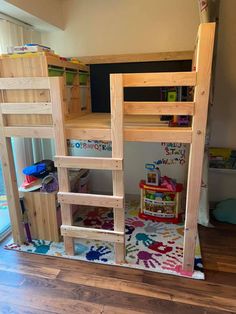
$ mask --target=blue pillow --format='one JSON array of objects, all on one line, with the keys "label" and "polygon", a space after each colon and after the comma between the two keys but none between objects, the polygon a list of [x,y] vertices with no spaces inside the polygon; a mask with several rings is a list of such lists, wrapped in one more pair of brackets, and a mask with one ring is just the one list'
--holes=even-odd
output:
[{"label": "blue pillow", "polygon": [[232,224],[236,224],[236,199],[228,199],[218,203],[216,206],[216,208],[213,212],[213,216],[214,216],[216,220],[223,222],[231,223]]}]

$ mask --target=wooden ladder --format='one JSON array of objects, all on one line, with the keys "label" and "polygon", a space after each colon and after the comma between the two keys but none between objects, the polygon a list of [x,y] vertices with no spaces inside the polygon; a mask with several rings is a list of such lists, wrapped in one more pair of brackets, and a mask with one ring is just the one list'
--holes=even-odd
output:
[{"label": "wooden ladder", "polygon": [[[123,158],[123,97],[123,86],[122,75],[111,75],[110,79],[111,91],[111,130],[112,158],[82,157],[68,156],[67,140],[65,124],[65,106],[63,102],[63,96],[62,92],[63,80],[61,79],[50,80],[51,88],[52,113],[54,129],[56,154],[55,163],[58,169],[59,190],[58,199],[61,205],[62,219],[61,233],[64,237],[65,250],[68,255],[74,255],[74,238],[81,238],[114,242],[115,250],[115,259],[116,263],[120,263],[124,262],[125,256],[125,226],[124,203],[124,181]],[[68,173],[69,168],[112,170],[113,191],[113,195],[99,195],[83,193],[74,193],[70,192],[70,187]],[[73,220],[71,206],[72,204],[113,208],[114,216],[114,230],[99,229],[73,226]]]}]

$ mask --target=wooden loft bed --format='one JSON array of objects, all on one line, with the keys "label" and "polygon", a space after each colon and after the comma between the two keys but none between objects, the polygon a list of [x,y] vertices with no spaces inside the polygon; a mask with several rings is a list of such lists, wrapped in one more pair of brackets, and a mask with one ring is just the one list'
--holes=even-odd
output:
[{"label": "wooden loft bed", "polygon": [[[2,161],[14,240],[17,244],[24,242],[25,237],[21,220],[20,207],[10,137],[54,138],[56,149],[55,161],[58,168],[58,172],[60,191],[58,195],[62,211],[62,221],[61,232],[64,237],[65,249],[68,254],[74,255],[74,238],[87,238],[110,241],[115,243],[116,262],[120,263],[124,262],[125,255],[124,212],[123,153],[123,141],[170,142],[190,143],[190,148],[184,240],[184,254],[182,267],[184,271],[193,271],[197,230],[198,207],[200,194],[202,166],[203,159],[212,61],[215,27],[213,22],[200,25],[193,58],[193,68],[192,72],[124,74],[111,74],[110,79],[111,105],[111,114],[104,114],[90,113],[88,109],[84,114],[80,107],[76,115],[69,115],[64,92],[65,86],[64,77],[28,77],[0,78],[1,97],[0,114],[0,134]],[[68,172],[69,167],[111,170],[113,177],[113,196],[73,193],[69,191]],[[143,103],[131,102],[124,102],[123,92],[125,87],[136,87],[139,86],[194,86],[194,97],[193,102],[147,102]],[[110,207],[114,208],[114,231],[91,229],[73,226],[70,204],[77,204]],[[112,158],[75,157],[68,156],[67,145],[67,139],[106,140],[112,140]],[[160,125],[158,118],[160,114],[171,115],[192,115],[192,126],[185,128],[174,128]],[[25,114],[42,116],[50,114],[52,123],[45,122],[34,124],[29,119],[26,124]],[[17,92],[22,91],[28,92],[33,90],[35,94],[24,101],[17,99]],[[39,96],[46,91],[47,100],[40,100],[31,97]],[[18,116],[15,120],[8,119],[10,115]],[[14,93],[15,101],[11,100],[10,92]]]}]

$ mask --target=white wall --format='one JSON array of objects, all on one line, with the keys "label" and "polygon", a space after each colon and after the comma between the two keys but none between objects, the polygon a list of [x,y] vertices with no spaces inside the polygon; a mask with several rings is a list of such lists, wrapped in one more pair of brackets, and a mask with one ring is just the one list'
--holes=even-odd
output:
[{"label": "white wall", "polygon": [[[145,179],[145,163],[150,163],[159,160],[159,167],[162,175],[170,176],[178,181],[185,184],[188,158],[188,146],[184,144],[156,143],[148,143],[126,142],[124,148],[124,159],[125,181],[125,192],[131,194],[139,194],[139,182],[141,179]],[[83,141],[72,141],[70,151],[72,155],[84,156],[111,157],[111,148],[110,144],[106,145],[93,142],[87,143]],[[106,193],[112,191],[111,171],[92,171],[92,182],[91,186],[93,191]],[[104,145],[106,149],[100,149]],[[93,148],[97,146],[97,149]]]},{"label": "white wall", "polygon": [[[218,37],[215,87],[214,104],[212,108],[211,121],[211,146],[216,147],[231,147],[236,149],[236,21],[235,17],[236,5],[236,0],[224,0],[220,2],[219,30]],[[236,197],[236,174],[228,174],[210,172],[209,181],[210,199],[213,201],[218,201],[225,198],[232,197]]]},{"label": "white wall", "polygon": [[94,55],[132,53],[188,50],[192,51],[199,21],[198,7],[196,0],[167,0],[163,1],[159,0],[66,0],[64,3],[64,12],[66,24],[65,31],[60,31],[44,34],[43,39],[44,43],[50,46],[58,53],[65,56],[83,56]]}]

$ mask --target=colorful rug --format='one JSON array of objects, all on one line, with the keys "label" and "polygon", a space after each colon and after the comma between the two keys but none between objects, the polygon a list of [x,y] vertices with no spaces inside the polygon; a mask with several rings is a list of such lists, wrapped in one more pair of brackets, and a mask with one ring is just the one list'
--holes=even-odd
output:
[{"label": "colorful rug", "polygon": [[7,201],[7,199],[5,195],[0,195],[0,240],[7,230],[9,230],[10,226],[10,220],[8,208]]},{"label": "colorful rug", "polygon": [[[204,275],[202,265],[199,241],[197,239],[197,244],[195,262],[195,269],[193,273],[189,273],[182,271],[181,267],[183,256],[183,224],[171,224],[154,222],[149,220],[142,220],[138,218],[139,206],[137,199],[126,202],[126,263],[121,266],[177,275],[198,279],[204,279]],[[105,264],[115,265],[114,260],[114,251],[112,243],[90,240],[81,240],[79,239],[75,241],[75,246],[76,256],[69,257],[65,254],[63,242],[58,243],[41,240],[34,240],[33,243],[19,246],[12,243],[7,245],[6,248],[25,252],[61,257],[74,259]],[[113,229],[113,216],[112,211],[102,208],[93,208],[84,208],[78,212],[82,213],[76,221],[76,225],[90,227],[94,228]]]}]

